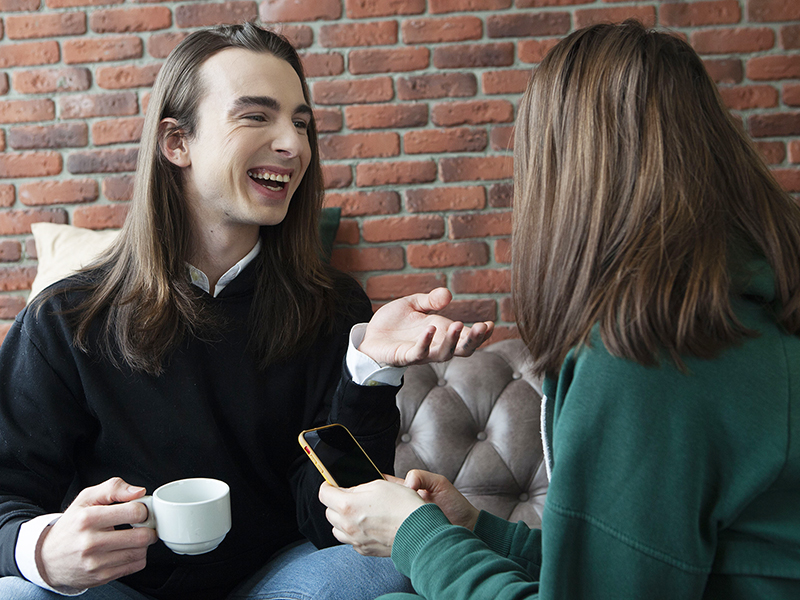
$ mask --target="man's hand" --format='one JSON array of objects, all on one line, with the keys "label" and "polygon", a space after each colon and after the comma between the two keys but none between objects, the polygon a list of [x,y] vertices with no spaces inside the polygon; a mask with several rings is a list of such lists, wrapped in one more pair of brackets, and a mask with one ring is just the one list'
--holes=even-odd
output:
[{"label": "man's hand", "polygon": [[446,288],[437,288],[427,294],[415,294],[390,302],[379,309],[367,325],[365,336],[358,349],[383,366],[401,367],[416,364],[448,361],[454,356],[469,356],[485,341],[490,337],[495,324],[490,321],[476,323],[470,327],[437,314],[450,303],[452,296]]},{"label": "man's hand", "polygon": [[37,549],[37,565],[43,578],[51,587],[81,589],[98,586],[143,569],[146,563],[147,547],[157,541],[155,530],[147,528],[115,530],[113,526],[144,522],[147,518],[147,509],[143,504],[131,501],[142,497],[145,493],[144,488],[130,486],[120,478],[112,478],[101,484],[83,490],[56,523],[43,533]]}]

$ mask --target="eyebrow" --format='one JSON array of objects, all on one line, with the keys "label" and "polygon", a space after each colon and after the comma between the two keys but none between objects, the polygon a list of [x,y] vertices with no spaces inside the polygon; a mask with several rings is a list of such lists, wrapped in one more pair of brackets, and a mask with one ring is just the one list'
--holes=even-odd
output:
[{"label": "eyebrow", "polygon": [[[242,96],[236,98],[230,111],[231,114],[248,107],[259,106],[275,111],[279,111],[281,106],[278,100],[270,96]],[[299,113],[311,116],[314,114],[311,107],[304,103],[297,106],[293,112],[295,114]]]}]

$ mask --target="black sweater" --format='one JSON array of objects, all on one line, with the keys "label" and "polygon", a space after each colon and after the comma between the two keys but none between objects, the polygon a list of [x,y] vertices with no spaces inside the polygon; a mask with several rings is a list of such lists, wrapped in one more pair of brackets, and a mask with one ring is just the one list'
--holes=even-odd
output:
[{"label": "black sweater", "polygon": [[227,324],[212,342],[188,338],[169,360],[163,374],[156,377],[116,367],[94,355],[85,354],[73,347],[71,328],[58,311],[76,301],[75,294],[61,294],[47,301],[37,316],[29,309],[19,314],[0,351],[0,576],[19,575],[13,555],[20,524],[40,514],[62,511],[80,490],[116,475],[151,492],[168,481],[191,477],[215,477],[231,486],[232,529],[217,550],[195,557],[174,554],[160,542],[149,548],[147,568],[121,581],[146,594],[171,600],[223,598],[232,587],[264,565],[273,552],[304,536],[320,547],[336,543],[316,494],[322,479],[301,452],[296,437],[301,430],[331,422],[346,424],[383,472],[392,472],[395,439],[399,426],[394,387],[354,385],[343,365],[351,325],[371,318],[370,301],[359,287],[350,294],[356,317],[339,317],[333,334],[320,335],[307,351],[260,371],[247,347],[255,271],[253,262],[211,302]]}]

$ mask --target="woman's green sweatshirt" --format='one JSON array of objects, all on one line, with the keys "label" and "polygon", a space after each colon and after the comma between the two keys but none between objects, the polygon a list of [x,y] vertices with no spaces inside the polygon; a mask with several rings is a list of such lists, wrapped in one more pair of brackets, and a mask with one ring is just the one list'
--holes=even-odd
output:
[{"label": "woman's green sweatshirt", "polygon": [[800,339],[785,332],[774,320],[774,295],[771,277],[754,277],[735,306],[739,319],[760,334],[724,351],[713,360],[685,359],[689,371],[683,372],[667,361],[651,368],[611,355],[596,335],[590,346],[569,354],[557,378],[545,379],[544,439],[550,455],[551,478],[540,531],[481,513],[474,532],[450,524],[436,505],[423,505],[406,520],[396,536],[392,557],[399,570],[410,576],[417,592],[429,600],[585,599],[800,599]]}]

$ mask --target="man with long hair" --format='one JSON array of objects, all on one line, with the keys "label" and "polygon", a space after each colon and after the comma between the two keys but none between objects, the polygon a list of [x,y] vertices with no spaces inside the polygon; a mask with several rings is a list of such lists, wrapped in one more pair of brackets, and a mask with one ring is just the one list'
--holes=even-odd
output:
[{"label": "man with long hair", "polygon": [[[167,59],[154,86],[146,116],[130,213],[117,242],[87,269],[49,288],[19,315],[0,352],[0,597],[37,599],[85,592],[87,598],[183,599],[260,598],[365,598],[409,586],[387,561],[365,560],[346,547],[314,551],[336,543],[316,495],[321,478],[295,441],[300,430],[335,422],[346,425],[383,471],[391,471],[399,420],[395,397],[405,365],[471,354],[491,333],[492,323],[479,323],[470,328],[435,314],[451,300],[446,289],[415,295],[383,306],[373,317],[370,302],[355,281],[325,264],[318,229],[323,193],[316,130],[299,56],[285,39],[250,23],[194,32]],[[134,501],[168,481],[199,476],[221,479],[230,484],[233,527],[218,549],[201,556],[181,557],[157,543],[153,529],[121,527],[146,520],[146,506]]]},{"label": "man with long hair", "polygon": [[[540,530],[477,511],[444,477],[414,470],[403,482],[377,482],[342,491],[323,484],[320,493],[338,538],[366,554],[391,555],[399,571],[409,575],[418,595],[429,600],[503,599],[727,600],[800,598],[800,207],[776,182],[737,122],[730,116],[696,52],[680,37],[627,22],[590,26],[561,39],[533,73],[517,117],[514,184],[513,297],[520,331],[544,384],[542,432],[549,483]],[[393,593],[386,600],[412,597]]]}]

